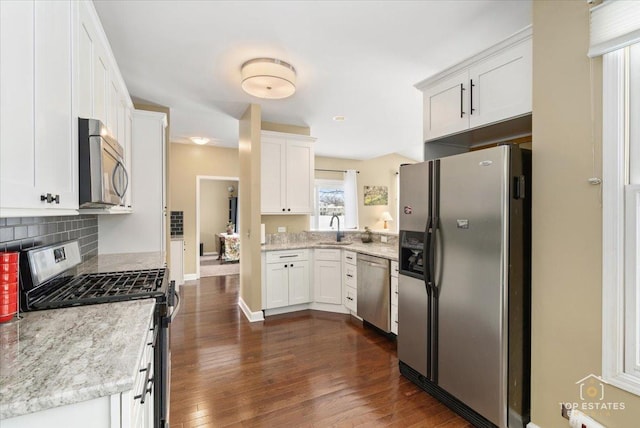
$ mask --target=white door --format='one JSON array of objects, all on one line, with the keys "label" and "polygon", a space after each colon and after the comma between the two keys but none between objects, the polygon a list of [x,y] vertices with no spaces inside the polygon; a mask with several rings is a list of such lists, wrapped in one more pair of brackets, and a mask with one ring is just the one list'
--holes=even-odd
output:
[{"label": "white door", "polygon": [[264,214],[281,214],[286,212],[285,201],[285,172],[284,168],[285,160],[285,148],[283,140],[273,139],[263,136],[261,139],[261,212]]},{"label": "white door", "polygon": [[95,32],[87,15],[87,7],[83,2],[77,5],[78,11],[77,39],[76,68],[76,93],[78,105],[78,116],[81,118],[93,118],[93,92],[94,88],[93,79],[93,56],[94,46],[97,45]]},{"label": "white door", "polygon": [[287,140],[286,147],[286,212],[300,214],[311,214],[313,210],[313,199],[314,155],[311,143],[292,140]]},{"label": "white door", "polygon": [[37,185],[41,193],[50,193],[58,196],[59,202],[47,204],[47,208],[65,209],[78,209],[77,174],[78,155],[77,132],[77,121],[72,109],[72,80],[73,76],[72,61],[72,3],[64,1],[35,1],[35,8],[35,129],[35,138],[34,145],[36,150],[35,163]]},{"label": "white door", "polygon": [[109,72],[107,59],[102,47],[96,43],[93,48],[93,118],[97,119],[108,125],[108,104],[107,106],[109,89]]},{"label": "white door", "polygon": [[[78,209],[77,181],[77,135],[72,107],[72,68],[71,61],[72,43],[71,2],[36,2],[0,2],[0,9],[0,83],[0,204],[1,208],[34,209]],[[58,203],[42,201],[40,196],[48,193],[57,198]]]},{"label": "white door", "polygon": [[4,208],[17,208],[32,207],[46,204],[40,202],[35,177],[34,116],[34,1],[13,2],[0,2],[0,205]]},{"label": "white door", "polygon": [[316,260],[314,264],[314,286],[315,302],[334,304],[341,304],[341,263],[338,261],[320,261]]},{"label": "white door", "polygon": [[426,141],[442,136],[459,132],[469,128],[469,101],[468,92],[469,86],[468,71],[464,71],[447,78],[425,90],[423,95],[424,109],[424,140]]},{"label": "white door", "polygon": [[484,125],[528,113],[532,111],[532,41],[529,39],[507,50],[489,58],[470,69],[470,80],[473,84],[473,109],[469,117],[471,128]]},{"label": "white door", "polygon": [[288,263],[289,295],[289,305],[293,305],[311,302],[309,274],[309,261],[295,261]]},{"label": "white door", "polygon": [[285,269],[285,263],[266,264],[266,309],[269,309],[288,306],[289,291],[288,282],[288,267]]}]

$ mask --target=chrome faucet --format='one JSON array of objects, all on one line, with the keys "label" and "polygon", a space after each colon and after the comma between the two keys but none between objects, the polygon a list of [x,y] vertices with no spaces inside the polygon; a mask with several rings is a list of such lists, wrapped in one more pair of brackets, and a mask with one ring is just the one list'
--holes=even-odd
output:
[{"label": "chrome faucet", "polygon": [[340,220],[338,216],[339,215],[333,214],[332,218],[331,218],[329,226],[332,227],[333,227],[333,222],[334,218],[337,219],[338,222],[337,227],[337,235],[336,240],[337,242],[341,242],[341,240],[344,236],[344,233],[341,233],[340,230]]}]

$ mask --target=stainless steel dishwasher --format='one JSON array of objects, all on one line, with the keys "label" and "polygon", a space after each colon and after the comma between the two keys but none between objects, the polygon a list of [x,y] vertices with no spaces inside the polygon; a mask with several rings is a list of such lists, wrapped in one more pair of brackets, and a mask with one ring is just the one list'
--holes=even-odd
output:
[{"label": "stainless steel dishwasher", "polygon": [[357,315],[371,324],[386,332],[390,332],[390,264],[388,259],[365,255],[357,254]]}]

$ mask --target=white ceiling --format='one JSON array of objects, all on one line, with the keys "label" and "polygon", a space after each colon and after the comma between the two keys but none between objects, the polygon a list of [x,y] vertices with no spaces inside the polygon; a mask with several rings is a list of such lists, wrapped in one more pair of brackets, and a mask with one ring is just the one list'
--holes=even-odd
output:
[{"label": "white ceiling", "polygon": [[[311,127],[311,135],[318,138],[315,148],[318,155],[363,160],[397,151],[419,161],[422,156],[422,112],[421,93],[412,85],[492,45],[531,23],[531,0],[352,1],[148,1],[94,0],[95,4],[131,96],[171,108],[171,142],[187,142],[190,136],[206,136],[219,146],[238,147],[238,119],[250,103],[261,104],[263,120]],[[243,62],[256,57],[274,57],[290,63],[297,69],[297,93],[283,100],[261,100],[244,93],[240,86],[240,69]],[[336,115],[346,116],[345,122],[332,121]]]}]

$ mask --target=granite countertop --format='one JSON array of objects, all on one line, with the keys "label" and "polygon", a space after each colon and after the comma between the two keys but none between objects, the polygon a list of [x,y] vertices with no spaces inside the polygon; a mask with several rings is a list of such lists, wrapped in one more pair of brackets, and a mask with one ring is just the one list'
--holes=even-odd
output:
[{"label": "granite countertop", "polygon": [[157,269],[166,267],[166,254],[163,252],[145,252],[141,253],[122,253],[97,255],[87,260],[77,267],[78,274],[91,273],[98,273],[120,271],[148,269]]},{"label": "granite countertop", "polygon": [[122,392],[132,389],[140,358],[144,348],[149,325],[152,319],[155,303],[153,299],[138,300],[23,313],[24,318],[0,325],[0,420]]},{"label": "granite countertop", "polygon": [[365,243],[354,241],[350,244],[329,244],[323,241],[308,241],[304,242],[294,242],[282,244],[268,244],[262,245],[262,251],[273,251],[299,249],[328,248],[339,249],[343,249],[369,255],[386,258],[394,261],[398,261],[398,249],[397,245],[373,242],[374,243]]}]

